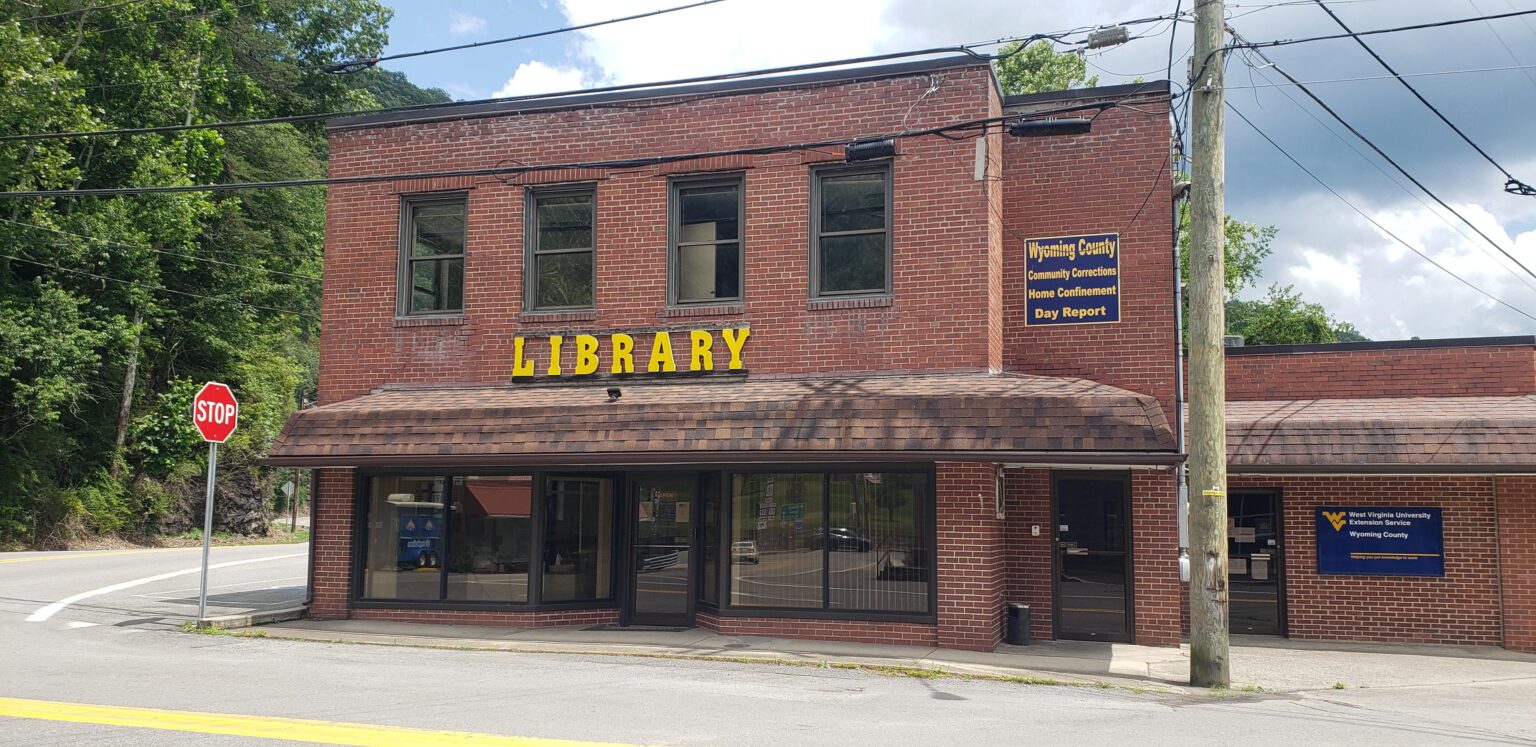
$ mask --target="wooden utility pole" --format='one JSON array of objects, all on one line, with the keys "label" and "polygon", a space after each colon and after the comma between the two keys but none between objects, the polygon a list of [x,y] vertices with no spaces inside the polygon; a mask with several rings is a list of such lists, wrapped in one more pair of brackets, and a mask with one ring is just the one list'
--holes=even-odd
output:
[{"label": "wooden utility pole", "polygon": [[1190,599],[1191,685],[1199,687],[1224,687],[1230,684],[1228,613],[1224,316],[1224,63],[1226,59],[1223,0],[1196,0],[1191,119],[1192,146],[1189,307],[1190,389],[1189,444],[1189,530],[1191,565]]}]

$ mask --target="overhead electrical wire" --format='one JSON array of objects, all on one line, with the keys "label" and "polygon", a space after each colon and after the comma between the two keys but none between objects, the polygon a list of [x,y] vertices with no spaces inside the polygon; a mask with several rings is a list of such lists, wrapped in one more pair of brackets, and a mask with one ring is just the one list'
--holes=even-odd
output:
[{"label": "overhead electrical wire", "polygon": [[[1536,188],[1520,180],[1490,155],[1404,78],[1359,36],[1353,36],[1354,41],[1373,58],[1421,103],[1481,156],[1506,176],[1505,192],[1525,196],[1536,196]],[[1317,6],[1330,16],[1338,26],[1348,33],[1354,34],[1353,30],[1322,0],[1315,0]]]},{"label": "overhead electrical wire", "polygon": [[[1359,130],[1351,124],[1303,83],[1278,66],[1271,58],[1256,50],[1254,51],[1266,62],[1268,67],[1287,79],[1357,138],[1371,148],[1375,153],[1447,211],[1454,215],[1528,275],[1536,279],[1536,273],[1429,188]],[[1227,31],[1240,41],[1241,35],[1229,26]],[[1239,45],[1232,48],[1243,49],[1254,49]]]},{"label": "overhead electrical wire", "polygon": [[[1536,69],[1536,64],[1531,65],[1520,65],[1423,72],[1394,75],[1363,76],[1303,81],[1308,85],[1315,85],[1386,80],[1397,78],[1407,78],[1486,73]],[[1243,85],[1226,85],[1223,90],[1234,90],[1288,87],[1295,85],[1287,82],[1281,83],[1270,82],[1265,84]]]},{"label": "overhead electrical wire", "polygon": [[179,295],[225,303],[257,310],[291,314],[305,319],[314,320],[313,315],[291,308],[282,308],[256,304],[220,296],[214,296],[176,289],[161,285],[148,284],[114,277],[3,253],[0,253],[0,258],[16,261],[88,277],[103,281],[112,282],[154,291],[162,291]]},{"label": "overhead electrical wire", "polygon": [[843,146],[866,139],[905,139],[981,129],[992,123],[1064,113],[1117,107],[1116,102],[1095,102],[1021,114],[1011,114],[962,121],[934,127],[885,134],[797,143],[668,155],[568,163],[498,165],[484,168],[409,173],[377,174],[273,181],[54,190],[0,191],[0,198],[53,198],[199,192],[226,192],[246,190],[378,183],[410,179],[485,177],[571,169],[631,169],[677,162],[729,156],[762,155]]},{"label": "overhead electrical wire", "polygon": [[130,5],[140,4],[148,0],[124,0],[120,2],[105,5],[84,7],[47,14],[33,16],[16,19],[18,23],[25,22],[51,19],[104,10],[108,10]]},{"label": "overhead electrical wire", "polygon": [[1226,106],[1286,158],[1334,196],[1344,203],[1393,240],[1413,252],[1438,269],[1493,301],[1535,322],[1536,317],[1520,308],[1512,305],[1457,274],[1432,258],[1424,252],[1400,237],[1334,189],[1294,157],[1248,118],[1229,101]]},{"label": "overhead electrical wire", "polygon": [[94,242],[106,246],[112,246],[139,251],[145,251],[167,256],[171,256],[270,274],[285,276],[307,281],[316,282],[320,280],[319,276],[288,272],[260,266],[234,263],[217,259],[115,241],[98,237],[75,233],[37,224],[1,218],[0,222],[26,228],[49,232],[58,235]]}]

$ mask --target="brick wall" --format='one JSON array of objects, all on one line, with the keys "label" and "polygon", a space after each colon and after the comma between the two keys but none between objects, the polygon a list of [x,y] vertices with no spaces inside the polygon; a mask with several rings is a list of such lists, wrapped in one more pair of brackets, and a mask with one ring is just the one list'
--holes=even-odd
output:
[{"label": "brick wall", "polygon": [[[1500,645],[1501,639],[1498,556],[1501,537],[1496,537],[1491,478],[1484,476],[1235,476],[1229,480],[1229,489],[1278,487],[1282,491],[1284,584],[1289,637],[1295,638],[1476,645]],[[1322,505],[1441,507],[1444,524],[1445,574],[1444,578],[1319,575],[1316,570],[1315,511]],[[1506,529],[1504,533],[1517,537],[1523,532]]]},{"label": "brick wall", "polygon": [[318,487],[311,509],[311,542],[313,546],[314,565],[312,571],[312,602],[309,614],[312,619],[347,619],[349,604],[354,493],[354,472],[342,469],[316,470]]},{"label": "brick wall", "polygon": [[[899,141],[893,172],[893,299],[874,302],[809,303],[809,163],[842,161],[837,149],[717,159],[636,170],[542,174],[537,181],[584,180],[597,182],[596,313],[533,316],[521,313],[524,187],[490,178],[337,186],[329,191],[320,389],[324,403],[348,399],[385,383],[504,383],[510,379],[513,337],[561,331],[752,326],[746,364],[755,375],[883,370],[985,370],[998,364],[1001,335],[989,305],[995,237],[1002,230],[988,210],[992,181],[975,179],[975,144],[932,137]],[[511,157],[530,164],[623,158],[852,137],[978,119],[1000,109],[985,64],[914,76],[700,99],[674,106],[587,109],[331,132],[331,168],[333,176],[491,167]],[[680,315],[666,308],[668,174],[713,169],[745,172],[745,302]],[[394,319],[400,194],[449,189],[468,192],[465,311],[461,319],[402,322]],[[643,368],[647,350],[639,350],[636,363]]]},{"label": "brick wall", "polygon": [[937,645],[947,648],[991,651],[1001,639],[1005,566],[1005,540],[1003,522],[997,518],[995,473],[993,465],[980,463],[941,463],[936,465],[937,501]]},{"label": "brick wall", "polygon": [[1311,353],[1239,354],[1227,356],[1227,400],[1251,400],[1386,397],[1518,395],[1536,393],[1536,348],[1530,345],[1364,350]]},{"label": "brick wall", "polygon": [[1501,603],[1504,628],[1503,646],[1511,650],[1536,653],[1536,476],[1502,476],[1497,478],[1496,491],[1498,530],[1497,550],[1499,557]]},{"label": "brick wall", "polygon": [[[1091,134],[1069,137],[1005,139],[1005,232],[1004,236],[1005,362],[1010,369],[1039,374],[1082,377],[1159,397],[1172,423],[1176,365],[1172,239],[1172,191],[1168,170],[1171,133],[1166,104],[1151,97],[1133,98],[1135,109],[1108,109],[1096,118]],[[1120,323],[1028,327],[1025,323],[1026,287],[1024,241],[1029,238],[1120,232],[1121,312]]]},{"label": "brick wall", "polygon": [[400,622],[438,624],[454,624],[532,628],[562,626],[618,624],[619,610],[614,607],[605,609],[588,609],[547,611],[465,610],[385,609],[353,609],[350,614],[351,619],[385,620]]},{"label": "brick wall", "polygon": [[[1040,640],[1054,639],[1054,558],[1055,536],[1052,505],[1051,474],[1049,470],[1035,469],[1031,470],[1008,470],[1005,477],[1007,548],[1006,552],[1007,574],[1006,601],[1030,605],[1031,637]],[[1040,528],[1040,536],[1033,536],[1030,529],[1036,525]]]}]

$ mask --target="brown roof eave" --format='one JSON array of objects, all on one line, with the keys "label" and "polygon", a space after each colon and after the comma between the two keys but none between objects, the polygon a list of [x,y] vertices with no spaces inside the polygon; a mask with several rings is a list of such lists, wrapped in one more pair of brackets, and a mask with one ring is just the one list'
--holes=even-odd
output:
[{"label": "brown roof eave", "polygon": [[1536,464],[1501,464],[1479,463],[1447,464],[1354,463],[1350,464],[1278,464],[1256,465],[1229,465],[1228,472],[1232,475],[1431,475],[1437,474],[1456,475],[1519,475],[1536,474]]},{"label": "brown roof eave", "polygon": [[390,467],[478,467],[743,463],[776,464],[805,462],[826,463],[873,463],[949,461],[1014,462],[1151,467],[1169,467],[1181,463],[1186,456],[1176,452],[1051,451],[819,451],[756,451],[746,452],[698,451],[544,454],[464,454],[313,456],[270,456],[261,462],[267,466],[315,468]]}]

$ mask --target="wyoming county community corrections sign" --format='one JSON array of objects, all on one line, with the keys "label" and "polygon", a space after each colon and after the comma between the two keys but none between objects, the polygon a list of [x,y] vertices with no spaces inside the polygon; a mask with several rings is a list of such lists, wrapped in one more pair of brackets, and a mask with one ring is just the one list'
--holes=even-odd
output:
[{"label": "wyoming county community corrections sign", "polygon": [[1324,507],[1317,509],[1316,528],[1318,574],[1331,574],[1444,577],[1443,526],[1441,508],[1367,507]]},{"label": "wyoming county community corrections sign", "polygon": [[1047,325],[1113,323],[1120,321],[1119,234],[1097,234],[1026,239],[1026,326]]}]

